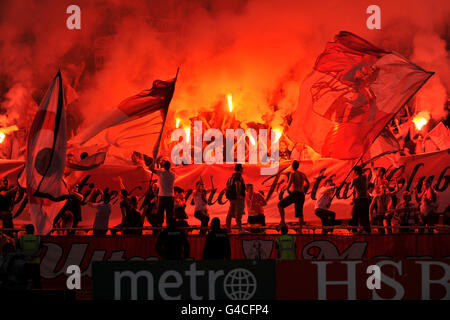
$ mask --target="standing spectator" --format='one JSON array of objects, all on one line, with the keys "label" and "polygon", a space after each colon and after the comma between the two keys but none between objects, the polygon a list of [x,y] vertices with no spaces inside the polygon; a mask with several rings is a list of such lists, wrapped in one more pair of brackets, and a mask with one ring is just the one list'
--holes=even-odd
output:
[{"label": "standing spectator", "polygon": [[[9,182],[7,177],[3,177],[2,185],[0,188],[0,218],[2,221],[2,226],[5,230],[6,228],[13,229],[14,227],[13,223],[12,210],[14,204],[14,200],[17,188],[9,186]],[[13,232],[12,230],[10,231],[5,231],[5,234],[11,236]]]},{"label": "standing spectator", "polygon": [[[420,205],[420,216],[421,224],[423,227],[427,226],[428,232],[433,232],[432,228],[435,224],[437,215],[436,216],[437,202],[437,196],[436,192],[431,185],[431,181],[427,179],[425,182],[425,186],[420,193],[417,188],[415,194],[417,203],[421,204]],[[422,227],[419,232],[423,232],[426,230]]]},{"label": "standing spectator", "polygon": [[173,217],[174,213],[174,188],[175,174],[170,170],[171,164],[168,160],[163,163],[164,170],[158,170],[154,168],[154,165],[150,168],[152,172],[156,174],[159,178],[160,192],[159,191],[158,208],[157,213],[160,217],[162,222],[164,222],[164,211],[166,215],[166,223],[169,217]]},{"label": "standing spectator", "polygon": [[58,212],[59,217],[58,222],[54,223],[53,229],[54,228],[58,228],[57,235],[66,235],[70,234],[70,231],[66,229],[70,229],[73,228],[74,215],[73,214],[70,210],[61,210],[59,214]]},{"label": "standing spectator", "polygon": [[400,189],[398,185],[398,182],[395,178],[394,182],[394,186],[390,185],[387,186],[386,189],[389,196],[387,211],[385,215],[384,220],[386,221],[387,231],[388,234],[392,234],[392,221],[395,210],[398,204],[398,199],[397,195]]},{"label": "standing spectator", "polygon": [[243,232],[241,224],[242,216],[244,215],[245,201],[245,184],[244,180],[242,176],[243,169],[242,164],[235,164],[235,171],[232,176],[228,179],[227,183],[226,196],[230,203],[230,204],[226,220],[227,229],[231,231],[231,219],[235,217],[237,225],[239,229],[239,232]]},{"label": "standing spectator", "polygon": [[106,235],[109,227],[109,220],[111,213],[110,194],[106,193],[103,197],[103,203],[86,203],[90,206],[96,209],[95,218],[93,227],[93,231],[94,235]]},{"label": "standing spectator", "polygon": [[276,240],[275,246],[277,250],[277,258],[280,259],[287,260],[291,260],[296,259],[296,241],[295,236],[289,235],[288,234],[288,230],[287,226],[283,225],[281,228],[281,236],[278,238]]},{"label": "standing spectator", "polygon": [[72,212],[73,216],[73,228],[77,228],[80,221],[81,223],[82,220],[82,216],[81,209],[82,203],[84,199],[81,193],[78,192],[79,185],[75,185],[71,192],[70,192],[68,204],[68,209]]},{"label": "standing spectator", "polygon": [[350,224],[354,233],[357,232],[357,226],[361,225],[366,232],[370,234],[371,230],[369,218],[369,205],[368,184],[367,177],[363,173],[362,166],[355,166],[354,171],[356,176],[352,182],[353,192],[353,207],[352,218]]},{"label": "standing spectator", "polygon": [[292,164],[292,171],[289,178],[289,182],[286,190],[288,191],[289,195],[281,200],[278,204],[278,207],[281,219],[280,225],[282,226],[285,225],[285,213],[284,209],[289,206],[293,204],[295,205],[295,215],[299,220],[299,226],[300,232],[302,228],[304,223],[303,212],[303,207],[305,200],[305,193],[309,188],[310,184],[305,174],[298,170],[299,166],[299,162],[295,159]]},{"label": "standing spectator", "polygon": [[189,251],[190,247],[185,234],[183,230],[177,229],[174,217],[169,217],[167,221],[167,228],[160,232],[156,244],[156,250],[162,259],[167,260],[176,260],[187,259],[189,256]]},{"label": "standing spectator", "polygon": [[33,289],[41,289],[40,270],[40,255],[42,247],[41,240],[39,236],[34,235],[35,229],[31,223],[25,226],[26,231],[26,235],[19,238],[17,242],[17,249],[26,257],[25,269],[28,279],[31,279]]},{"label": "standing spectator", "polygon": [[231,251],[229,239],[228,235],[225,230],[220,229],[220,222],[219,218],[213,218],[211,221],[211,229],[206,238],[203,253],[203,260],[231,260]]},{"label": "standing spectator", "polygon": [[176,220],[176,223],[177,227],[185,228],[190,226],[187,222],[188,217],[186,213],[186,207],[185,192],[182,188],[176,187],[174,187],[174,216]]},{"label": "standing spectator", "polygon": [[258,224],[265,227],[265,222],[264,207],[267,203],[262,194],[258,192],[259,193],[254,193],[254,188],[252,184],[247,184],[246,200],[246,204],[248,209],[248,224]]},{"label": "standing spectator", "polygon": [[200,235],[204,235],[207,231],[208,223],[210,219],[207,210],[207,200],[206,195],[207,191],[205,189],[202,181],[201,180],[196,183],[196,188],[193,195],[195,206],[194,217],[201,221],[201,226]]},{"label": "standing spectator", "polygon": [[400,228],[400,233],[411,232],[415,232],[413,227],[417,225],[419,220],[418,213],[419,209],[411,201],[411,196],[409,192],[405,191],[402,196],[403,200],[401,203],[399,203],[396,209],[395,217],[399,220]]},{"label": "standing spectator", "polygon": [[[66,228],[68,227],[73,228],[77,228],[80,221],[82,221],[81,208],[84,199],[83,195],[79,191],[79,185],[75,184],[69,192],[69,198],[64,206],[57,215],[54,220],[54,227],[62,227]],[[72,234],[75,232],[71,231],[67,234]]]},{"label": "standing spectator", "polygon": [[378,167],[377,170],[377,175],[373,178],[374,190],[374,196],[376,196],[382,193],[384,188],[388,186],[388,182],[386,178],[385,177],[386,169],[382,167]]},{"label": "standing spectator", "polygon": [[327,234],[325,233],[333,232],[333,229],[327,228],[325,226],[335,226],[335,216],[336,216],[335,212],[329,210],[334,193],[336,189],[334,182],[330,179],[327,179],[323,187],[319,189],[318,196],[315,206],[315,215],[321,219],[322,223],[322,234]]},{"label": "standing spectator", "polygon": [[128,191],[125,189],[121,189],[120,192],[121,196],[121,200],[119,204],[122,219],[121,220],[121,226],[123,227],[127,215],[129,210],[130,210],[130,200]]},{"label": "standing spectator", "polygon": [[[372,217],[372,221],[373,225],[378,226],[378,232],[382,234],[386,233],[384,229],[384,221],[386,217],[390,200],[390,193],[388,192],[387,185],[382,185],[379,190],[377,194],[373,199],[369,207],[369,212]],[[388,230],[389,235],[391,232],[390,228]],[[390,218],[389,220],[389,227],[390,227]]]},{"label": "standing spectator", "polygon": [[137,209],[137,198],[138,197],[134,196],[130,198],[129,204],[129,208],[126,213],[126,215],[124,223],[124,229],[123,234],[129,234],[142,235],[142,221],[141,214]]},{"label": "standing spectator", "polygon": [[129,210],[130,210],[130,200],[128,191],[125,188],[120,177],[119,176],[120,184],[121,184],[120,197],[121,200],[119,204],[121,215],[121,223],[118,225],[114,226],[111,230],[111,234],[114,235],[120,230],[123,230],[123,228],[125,224],[125,220]]}]

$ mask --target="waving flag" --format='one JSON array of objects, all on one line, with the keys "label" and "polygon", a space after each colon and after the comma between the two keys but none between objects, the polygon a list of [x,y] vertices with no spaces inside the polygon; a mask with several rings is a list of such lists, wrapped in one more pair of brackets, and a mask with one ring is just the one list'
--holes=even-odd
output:
[{"label": "waving flag", "polygon": [[363,163],[371,161],[384,155],[393,153],[397,152],[401,149],[399,144],[397,140],[392,133],[388,128],[384,128],[379,135],[371,145],[368,151],[364,155],[362,159]]},{"label": "waving flag", "polygon": [[72,171],[85,171],[92,170],[99,167],[100,166],[105,162],[107,152],[98,152],[85,158],[77,162],[72,160],[73,161],[68,161],[66,164],[67,168],[71,170]]},{"label": "waving flag", "polygon": [[63,179],[66,159],[66,126],[65,109],[62,80],[60,72],[58,72],[40,104],[39,108],[32,123],[28,138],[27,147],[27,156],[24,174],[22,174],[22,186],[25,179],[29,203],[31,221],[35,226],[37,234],[43,235],[48,233],[51,229],[53,224],[53,220],[64,205],[68,197],[68,190],[66,184]]},{"label": "waving flag", "polygon": [[361,38],[348,32],[340,32],[335,38],[335,42],[328,43],[323,53],[318,57],[313,70],[306,78],[301,85],[298,106],[287,134],[293,141],[307,144],[324,157],[330,157],[340,159],[355,159],[360,157],[371,145],[386,125],[402,107],[421,87],[433,74],[422,69],[396,53],[388,52],[378,48]]},{"label": "waving flag", "polygon": [[153,147],[157,144],[167,113],[168,108],[174,92],[176,78],[168,81],[155,80],[151,89],[145,90],[138,94],[130,97],[124,100],[117,106],[99,120],[84,130],[74,139],[73,143],[82,145],[100,133],[102,134],[94,140],[97,143],[110,145],[117,148],[126,150],[130,153],[136,151],[143,153],[150,153]]}]

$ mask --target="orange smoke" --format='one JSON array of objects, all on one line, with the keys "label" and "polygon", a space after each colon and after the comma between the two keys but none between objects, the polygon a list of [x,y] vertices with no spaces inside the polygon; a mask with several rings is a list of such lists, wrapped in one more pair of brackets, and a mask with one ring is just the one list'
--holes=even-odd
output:
[{"label": "orange smoke", "polygon": [[[114,107],[125,98],[150,87],[154,79],[168,80],[174,76],[178,66],[181,66],[176,89],[169,111],[169,120],[176,113],[180,121],[171,120],[171,126],[184,129],[187,120],[205,112],[214,113],[213,120],[219,120],[225,114],[224,128],[235,120],[244,123],[254,122],[269,127],[281,127],[285,118],[295,111],[298,103],[298,88],[327,44],[344,24],[346,29],[388,50],[394,50],[403,54],[414,53],[413,61],[422,67],[437,72],[430,82],[439,75],[448,92],[450,81],[450,73],[444,28],[448,25],[448,0],[427,1],[415,0],[383,1],[383,33],[370,32],[362,21],[366,16],[364,6],[333,0],[317,2],[288,0],[279,4],[276,0],[188,1],[112,1],[106,6],[103,1],[79,1],[82,12],[82,30],[72,31],[64,27],[67,2],[42,0],[38,2],[28,1],[0,1],[2,40],[0,48],[0,107],[8,116],[8,125],[20,120],[18,126],[22,129],[31,123],[25,116],[30,104],[12,99],[3,100],[5,91],[11,97],[20,97],[22,91],[39,103],[56,70],[61,66],[65,81],[76,91],[80,99],[67,111],[73,119],[73,133],[97,120],[98,116]],[[429,99],[437,95],[433,86],[432,94],[424,96],[424,102],[434,119],[439,119],[434,109],[446,110],[438,103],[429,103]],[[427,31],[423,37],[415,36],[418,31]],[[408,25],[408,28],[398,28],[397,24]],[[34,23],[39,16],[42,23]],[[276,139],[283,137],[280,131]]]}]

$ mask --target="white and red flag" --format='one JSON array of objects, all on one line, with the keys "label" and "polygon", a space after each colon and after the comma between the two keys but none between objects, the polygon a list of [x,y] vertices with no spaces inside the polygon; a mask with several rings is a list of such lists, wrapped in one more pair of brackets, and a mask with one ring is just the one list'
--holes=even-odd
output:
[{"label": "white and red flag", "polygon": [[36,233],[40,235],[48,234],[52,228],[54,218],[64,205],[68,197],[68,188],[63,178],[66,160],[66,128],[65,105],[61,73],[59,71],[53,80],[42,101],[32,123],[27,142],[27,157],[24,171],[20,179],[21,185],[26,185],[29,204],[31,222],[35,225]]},{"label": "white and red flag", "polygon": [[92,124],[75,137],[72,143],[82,145],[90,140],[98,144],[106,144],[124,150],[130,154],[135,151],[149,155],[158,143],[160,134],[167,115],[168,108],[174,92],[176,78],[168,81],[155,80],[151,89],[145,90],[136,95],[129,97],[124,100],[116,107],[104,115],[99,120]]},{"label": "white and red flag", "polygon": [[313,70],[305,79],[301,85],[298,106],[287,134],[293,141],[307,144],[324,157],[328,157],[340,159],[355,159],[361,157],[368,149],[388,123],[405,104],[433,74],[424,70],[396,53],[382,50],[363,39],[349,32],[341,32],[335,36],[335,41],[327,44],[325,50],[317,59]]}]

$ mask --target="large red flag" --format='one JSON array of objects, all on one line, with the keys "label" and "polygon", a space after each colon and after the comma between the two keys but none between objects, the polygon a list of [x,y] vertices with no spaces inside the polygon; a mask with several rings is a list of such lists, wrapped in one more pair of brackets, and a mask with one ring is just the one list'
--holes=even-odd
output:
[{"label": "large red flag", "polygon": [[293,141],[307,144],[324,157],[330,157],[340,159],[355,159],[360,157],[371,145],[386,125],[408,100],[414,95],[433,73],[425,71],[398,54],[380,49],[366,41],[348,32],[340,32],[335,38],[335,42],[328,42],[324,52],[318,57],[313,70],[306,78],[301,85],[298,106],[287,134]]},{"label": "large red flag", "polygon": [[128,156],[135,150],[141,153],[150,154],[155,146],[158,142],[160,133],[167,114],[168,108],[174,92],[176,78],[169,81],[155,80],[151,89],[145,90],[138,94],[123,100],[120,104],[77,135],[72,143],[82,145],[89,141],[101,145],[110,145],[120,150],[127,150],[121,155]]},{"label": "large red flag", "polygon": [[28,138],[27,147],[27,158],[25,168],[25,175],[22,175],[22,183],[26,177],[26,184],[29,203],[31,222],[35,225],[36,233],[41,235],[46,234],[51,230],[53,223],[55,217],[64,205],[68,197],[68,188],[63,178],[66,159],[66,129],[65,106],[62,80],[60,72],[58,72],[40,104],[39,108],[32,123]]}]

